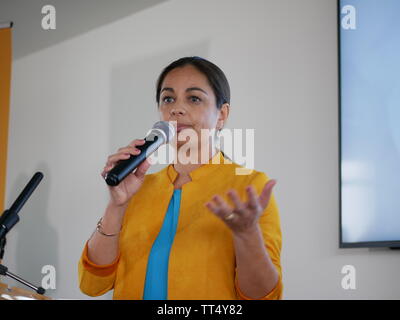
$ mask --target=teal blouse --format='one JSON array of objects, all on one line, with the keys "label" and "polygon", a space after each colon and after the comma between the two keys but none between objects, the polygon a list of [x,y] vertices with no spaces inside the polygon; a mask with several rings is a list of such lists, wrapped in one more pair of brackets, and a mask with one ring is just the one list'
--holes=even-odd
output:
[{"label": "teal blouse", "polygon": [[175,189],[172,197],[169,203],[168,209],[164,219],[162,227],[153,245],[149,255],[147,266],[144,290],[143,300],[167,300],[168,284],[168,264],[170,251],[176,232],[178,222],[181,196],[181,189]]}]

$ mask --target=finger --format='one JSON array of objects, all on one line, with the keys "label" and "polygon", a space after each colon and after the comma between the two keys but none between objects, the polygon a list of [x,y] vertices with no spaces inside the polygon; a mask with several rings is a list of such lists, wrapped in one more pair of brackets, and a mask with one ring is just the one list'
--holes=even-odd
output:
[{"label": "finger", "polygon": [[234,205],[234,211],[239,213],[244,214],[245,212],[245,205],[241,200],[236,190],[233,189],[228,191],[228,195],[229,197],[232,201]]},{"label": "finger", "polygon": [[221,218],[225,218],[228,215],[232,213],[233,209],[230,205],[228,205],[222,197],[218,195],[215,195],[212,199],[212,201],[216,204],[218,212],[217,213]]},{"label": "finger", "polygon": [[110,157],[106,163],[105,168],[113,167],[119,160],[123,160],[127,159],[132,155],[128,154],[117,154],[119,155],[114,155]]},{"label": "finger", "polygon": [[210,201],[211,202],[206,202],[205,205],[208,209],[217,215],[218,215],[218,213],[219,207],[214,203]]},{"label": "finger", "polygon": [[105,168],[104,166],[102,173],[101,171],[101,175],[104,179],[105,177],[109,171],[113,168],[113,165],[108,165],[106,164]]},{"label": "finger", "polygon": [[106,166],[114,165],[114,164],[120,160],[124,160],[130,158],[132,154],[135,155],[140,153],[138,152],[130,152],[126,151],[128,152],[122,152],[115,154],[112,155],[108,157],[108,161],[106,162]]},{"label": "finger", "polygon": [[233,208],[228,204],[227,203],[220,195],[215,195],[212,199],[221,209],[222,210],[230,213],[231,211],[232,213]]},{"label": "finger", "polygon": [[216,204],[216,202],[211,200],[204,205],[217,216],[220,218],[222,218],[222,216],[220,212],[221,210],[220,206]]},{"label": "finger", "polygon": [[133,146],[126,146],[128,147],[123,147],[119,149],[118,148],[118,153],[129,153],[135,155],[140,153],[141,151],[141,150]]},{"label": "finger", "polygon": [[137,145],[142,145],[146,142],[145,141],[144,139],[135,139],[137,140],[133,140],[131,143],[130,142],[128,146],[135,147]]},{"label": "finger", "polygon": [[246,190],[248,198],[248,204],[249,208],[253,210],[257,210],[257,211],[261,209],[257,195],[257,193],[253,186],[251,185],[250,185],[246,187]]},{"label": "finger", "polygon": [[232,218],[231,220],[227,220],[226,217],[230,215],[232,212],[225,213],[223,209],[213,201],[208,201],[210,202],[205,203],[205,206],[219,218],[226,223],[228,223],[228,224],[232,222]]},{"label": "finger", "polygon": [[101,174],[104,178],[104,176],[117,162],[121,160],[125,160],[131,157],[131,155],[137,155],[141,153],[141,150],[135,147],[134,145],[137,144],[143,144],[145,140],[136,139],[138,140],[134,140],[131,144],[134,144],[126,147],[119,148],[117,153],[109,156],[103,171]]},{"label": "finger", "polygon": [[265,185],[258,199],[261,206],[264,210],[266,208],[269,202],[272,192],[273,187],[276,185],[277,181],[273,179],[271,180],[269,180]]}]

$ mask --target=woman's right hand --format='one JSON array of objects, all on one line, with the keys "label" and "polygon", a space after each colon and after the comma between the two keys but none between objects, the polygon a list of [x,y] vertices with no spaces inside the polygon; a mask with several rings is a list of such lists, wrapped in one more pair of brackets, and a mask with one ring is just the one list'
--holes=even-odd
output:
[{"label": "woman's right hand", "polygon": [[[151,165],[151,164],[147,158],[130,174],[124,179],[116,186],[108,186],[110,194],[110,202],[114,205],[119,207],[124,206],[128,203],[130,199],[140,188],[144,180],[147,171]],[[104,179],[109,171],[115,166],[118,161],[128,159],[132,155],[138,155],[141,151],[135,147],[137,146],[145,144],[145,140],[141,139],[137,139],[133,141],[127,146],[119,149],[118,148],[118,152],[108,157],[108,160],[101,174]]]}]

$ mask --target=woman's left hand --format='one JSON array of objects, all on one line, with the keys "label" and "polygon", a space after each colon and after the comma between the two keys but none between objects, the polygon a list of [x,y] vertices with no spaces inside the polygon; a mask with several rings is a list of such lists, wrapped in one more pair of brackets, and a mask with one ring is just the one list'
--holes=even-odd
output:
[{"label": "woman's left hand", "polygon": [[259,217],[268,205],[272,193],[272,189],[275,185],[277,181],[275,180],[269,180],[265,185],[260,195],[258,197],[255,188],[251,185],[247,186],[246,189],[248,201],[242,202],[236,190],[232,189],[227,192],[227,194],[234,204],[234,207],[230,206],[220,195],[214,195],[211,201],[208,202],[204,205],[217,216],[222,219],[235,235],[240,235],[250,233],[257,229]]}]

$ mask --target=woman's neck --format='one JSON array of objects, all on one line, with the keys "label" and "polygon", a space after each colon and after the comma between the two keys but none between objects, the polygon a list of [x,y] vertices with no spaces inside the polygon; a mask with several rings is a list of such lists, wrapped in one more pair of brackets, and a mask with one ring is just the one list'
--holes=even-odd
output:
[{"label": "woman's neck", "polygon": [[[192,171],[204,164],[204,161],[202,164],[201,159],[201,153],[198,153],[197,156],[198,160],[197,163],[182,163],[179,161],[179,157],[177,157],[177,162],[178,163],[174,164],[174,168],[179,175],[187,175]],[[210,147],[208,159],[206,163],[213,157],[215,156],[215,155],[219,150],[215,147],[212,148]],[[189,157],[190,159],[190,154]]]}]

